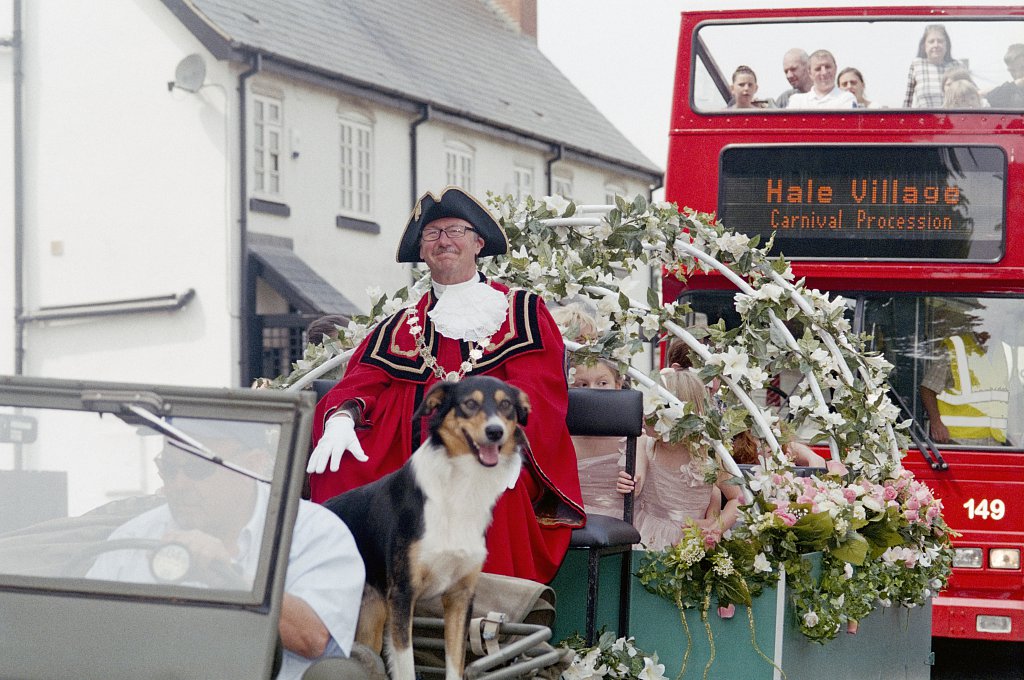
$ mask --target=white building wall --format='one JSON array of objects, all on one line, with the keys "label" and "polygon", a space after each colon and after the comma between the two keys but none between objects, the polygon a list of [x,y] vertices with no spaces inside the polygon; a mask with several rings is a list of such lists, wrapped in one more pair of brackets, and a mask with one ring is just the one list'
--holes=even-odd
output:
[{"label": "white building wall", "polygon": [[[336,91],[312,87],[267,74],[261,74],[251,80],[253,93],[276,93],[282,97],[284,112],[284,136],[288,147],[282,165],[282,190],[280,195],[253,194],[261,198],[284,203],[291,209],[288,218],[250,211],[249,230],[293,239],[295,252],[331,284],[365,312],[369,309],[365,289],[372,285],[395,291],[409,282],[409,269],[395,262],[397,244],[410,210],[410,160],[409,128],[414,115],[340,94]],[[355,111],[371,120],[373,128],[374,154],[372,216],[362,218],[380,225],[380,234],[371,234],[335,226],[340,210],[340,115]]]},{"label": "white building wall", "polygon": [[47,306],[101,302],[196,291],[196,299],[179,311],[29,323],[25,331],[25,374],[217,386],[237,384],[237,303],[232,290],[238,277],[232,243],[237,237],[231,213],[230,151],[237,127],[233,122],[235,76],[207,56],[207,86],[197,94],[167,90],[179,60],[193,52],[205,53],[201,46],[159,2],[105,2],[103,9],[75,0],[49,0],[24,3],[26,183],[25,306],[29,314]]},{"label": "white building wall", "polygon": [[[10,159],[0,164],[0,272],[6,272],[0,279],[0,374],[12,374],[15,366],[14,280],[13,273],[15,269],[14,228],[14,169],[13,165],[14,151],[14,112],[13,108],[14,90],[13,74],[14,50],[10,47],[0,47],[0,159]],[[0,40],[10,40],[13,35],[13,0],[0,0]]]}]

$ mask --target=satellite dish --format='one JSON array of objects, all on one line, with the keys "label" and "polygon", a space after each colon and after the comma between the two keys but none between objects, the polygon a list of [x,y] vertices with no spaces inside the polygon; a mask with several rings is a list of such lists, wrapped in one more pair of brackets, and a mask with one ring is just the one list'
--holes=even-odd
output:
[{"label": "satellite dish", "polygon": [[200,54],[191,54],[182,59],[178,64],[175,71],[175,79],[172,84],[175,87],[194,93],[202,87],[205,80],[206,72],[205,62]]}]

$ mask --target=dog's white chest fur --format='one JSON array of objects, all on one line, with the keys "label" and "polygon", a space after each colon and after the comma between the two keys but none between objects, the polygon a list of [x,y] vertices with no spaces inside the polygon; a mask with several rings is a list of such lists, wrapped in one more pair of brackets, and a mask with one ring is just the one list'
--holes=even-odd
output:
[{"label": "dog's white chest fur", "polygon": [[479,569],[486,557],[485,532],[491,521],[493,506],[506,487],[514,468],[518,471],[518,455],[502,455],[494,467],[486,468],[471,456],[448,457],[445,452],[432,446],[428,440],[414,455],[412,463],[416,479],[426,498],[424,508],[424,534],[418,545],[418,560],[425,574],[429,574],[424,596],[429,597],[445,592],[452,584],[466,575]]}]

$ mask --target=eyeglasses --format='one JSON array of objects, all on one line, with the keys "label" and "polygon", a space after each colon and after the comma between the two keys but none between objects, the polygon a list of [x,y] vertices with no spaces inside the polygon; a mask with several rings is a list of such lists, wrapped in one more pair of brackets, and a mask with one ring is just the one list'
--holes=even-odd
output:
[{"label": "eyeglasses", "polygon": [[154,458],[154,462],[161,477],[166,480],[172,478],[180,472],[190,479],[196,481],[207,479],[215,472],[218,466],[215,464],[197,457],[191,454],[175,454],[169,457],[165,451]]},{"label": "eyeglasses", "polygon": [[458,225],[442,228],[426,228],[422,230],[421,235],[422,240],[427,241],[435,241],[439,239],[442,233],[448,236],[449,239],[458,239],[463,237],[467,231],[471,231],[476,232],[476,230],[470,227]]}]

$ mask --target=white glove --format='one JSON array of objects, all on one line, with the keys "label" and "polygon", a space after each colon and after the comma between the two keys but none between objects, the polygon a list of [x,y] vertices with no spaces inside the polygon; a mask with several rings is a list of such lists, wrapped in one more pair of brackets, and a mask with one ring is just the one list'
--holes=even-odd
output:
[{"label": "white glove", "polygon": [[355,432],[354,421],[348,414],[343,412],[328,419],[323,435],[312,452],[306,469],[307,473],[322,473],[326,470],[329,460],[332,473],[338,471],[343,453],[347,450],[360,462],[368,461],[368,456],[364,453]]}]

